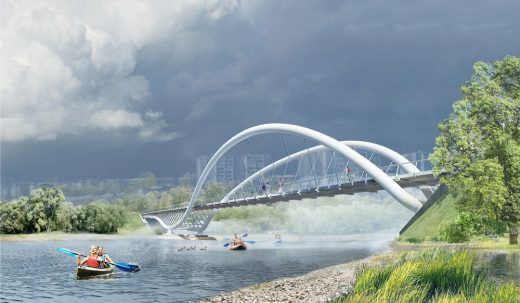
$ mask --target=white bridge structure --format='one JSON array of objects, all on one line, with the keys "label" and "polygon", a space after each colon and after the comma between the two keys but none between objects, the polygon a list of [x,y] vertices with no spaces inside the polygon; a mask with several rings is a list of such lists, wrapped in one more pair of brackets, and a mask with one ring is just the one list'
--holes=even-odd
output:
[{"label": "white bridge structure", "polygon": [[[413,163],[400,154],[386,147],[373,143],[361,141],[340,141],[312,129],[290,124],[272,123],[249,128],[237,134],[221,146],[210,159],[201,174],[193,190],[190,200],[169,209],[149,211],[141,214],[143,221],[154,227],[170,233],[203,233],[216,213],[223,208],[262,204],[267,204],[312,198],[385,190],[399,203],[413,212],[417,212],[434,192],[434,186],[438,184],[438,178],[430,171],[422,171],[417,167],[419,163]],[[232,178],[221,180],[215,179],[215,171],[227,169],[218,163],[224,163],[231,167]],[[255,156],[248,160],[248,155],[261,155],[262,161],[255,161]],[[420,188],[422,191],[406,191],[412,187]]]}]

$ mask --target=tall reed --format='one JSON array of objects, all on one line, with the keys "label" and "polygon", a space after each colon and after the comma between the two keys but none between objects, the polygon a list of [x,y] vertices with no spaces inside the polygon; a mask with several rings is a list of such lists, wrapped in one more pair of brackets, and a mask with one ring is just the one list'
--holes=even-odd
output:
[{"label": "tall reed", "polygon": [[411,303],[419,302],[452,303],[459,302],[520,303],[520,291],[512,284],[496,285],[487,279],[484,273],[474,270],[475,255],[466,251],[460,251],[450,252],[444,249],[434,249],[416,253],[410,253],[394,264],[381,267],[365,267],[360,270],[355,285],[350,294],[336,301],[336,303],[373,302],[378,303],[388,302]]}]

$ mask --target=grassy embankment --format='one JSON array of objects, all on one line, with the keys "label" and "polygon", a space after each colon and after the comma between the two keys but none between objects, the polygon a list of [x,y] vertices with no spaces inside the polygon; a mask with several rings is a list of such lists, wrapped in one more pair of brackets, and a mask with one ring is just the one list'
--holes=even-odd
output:
[{"label": "grassy embankment", "polygon": [[416,252],[406,255],[393,264],[379,267],[367,267],[360,270],[355,284],[351,292],[346,296],[335,301],[335,303],[374,302],[432,302],[436,303],[469,302],[520,303],[520,290],[513,284],[507,284],[497,285],[486,277],[484,273],[478,272],[474,269],[475,256],[468,251],[448,252],[442,249],[435,249],[421,252]]},{"label": "grassy embankment", "polygon": [[455,220],[457,213],[455,205],[458,200],[451,194],[447,194],[434,204],[420,217],[404,232],[398,237],[398,242],[393,244],[397,247],[402,246],[408,246],[412,243],[424,247],[428,247],[447,246],[445,245],[477,249],[520,249],[520,245],[510,245],[508,237],[504,235],[496,238],[480,237],[474,237],[471,241],[458,244],[450,244],[441,241],[440,232],[440,227],[445,223]]},{"label": "grassy embankment", "polygon": [[402,234],[400,235],[399,240],[415,243],[426,241],[436,241],[440,239],[440,227],[444,223],[449,222],[455,219],[457,215],[457,212],[455,207],[456,199],[452,194],[447,194],[434,204],[420,217]]}]

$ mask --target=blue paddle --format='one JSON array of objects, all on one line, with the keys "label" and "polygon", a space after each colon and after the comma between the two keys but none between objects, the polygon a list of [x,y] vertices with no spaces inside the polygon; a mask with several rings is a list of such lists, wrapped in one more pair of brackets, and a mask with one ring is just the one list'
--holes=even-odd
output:
[{"label": "blue paddle", "polygon": [[[136,272],[140,270],[140,266],[136,264],[128,263],[120,262],[122,263],[114,263],[105,261],[105,262],[115,266],[117,268],[122,271],[127,272]],[[64,248],[57,248],[57,251],[66,254],[70,256],[77,256],[88,257],[85,255],[77,252]]]}]

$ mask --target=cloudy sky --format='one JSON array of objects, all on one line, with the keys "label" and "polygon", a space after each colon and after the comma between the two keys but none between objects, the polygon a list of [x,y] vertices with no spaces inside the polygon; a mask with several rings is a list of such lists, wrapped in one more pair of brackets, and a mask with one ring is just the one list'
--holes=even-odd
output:
[{"label": "cloudy sky", "polygon": [[432,149],[438,122],[449,114],[452,102],[460,98],[459,86],[471,76],[473,62],[498,60],[509,54],[520,56],[520,30],[520,1],[491,1],[487,0],[447,1],[253,1],[19,1],[1,0],[0,86],[1,108],[1,177],[16,180],[37,180],[134,177],[147,170],[159,176],[178,176],[195,169],[195,156],[210,154],[234,134],[248,127],[269,122],[285,122],[310,127],[339,139],[366,140],[382,144],[402,152]]}]

